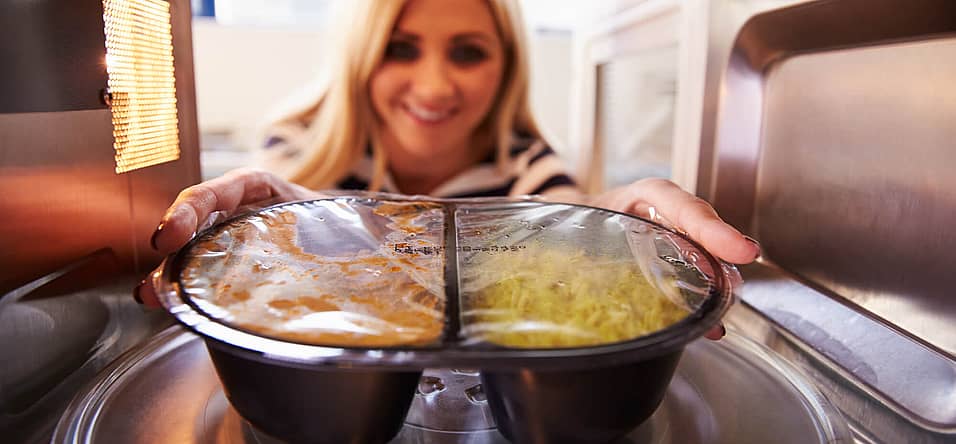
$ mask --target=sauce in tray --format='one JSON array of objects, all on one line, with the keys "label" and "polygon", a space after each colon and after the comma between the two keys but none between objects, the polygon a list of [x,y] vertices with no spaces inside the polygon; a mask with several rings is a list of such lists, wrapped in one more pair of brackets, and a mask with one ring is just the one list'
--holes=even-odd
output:
[{"label": "sauce in tray", "polygon": [[[227,226],[211,237],[195,244],[185,262],[181,276],[186,292],[201,309],[220,321],[264,336],[316,345],[370,347],[431,344],[440,339],[444,325],[444,299],[441,248],[433,249],[438,254],[425,258],[396,253],[385,241],[379,248],[327,255],[309,253],[301,244],[299,214],[279,208]],[[390,224],[392,234],[403,236],[422,231],[411,216],[398,206],[383,207],[381,216],[394,214],[399,217]]]}]

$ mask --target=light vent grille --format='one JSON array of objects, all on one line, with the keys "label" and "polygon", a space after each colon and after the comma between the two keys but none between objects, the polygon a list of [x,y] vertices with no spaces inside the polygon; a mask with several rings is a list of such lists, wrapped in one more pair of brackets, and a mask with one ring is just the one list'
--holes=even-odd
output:
[{"label": "light vent grille", "polygon": [[121,173],[178,159],[180,154],[171,25],[170,4],[162,0],[103,0],[107,54],[106,60],[115,149],[116,172]]}]

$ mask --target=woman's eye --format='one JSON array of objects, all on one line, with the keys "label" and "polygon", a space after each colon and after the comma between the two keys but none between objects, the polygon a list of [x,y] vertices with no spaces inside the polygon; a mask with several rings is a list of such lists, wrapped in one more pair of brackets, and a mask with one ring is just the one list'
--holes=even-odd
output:
[{"label": "woman's eye", "polygon": [[460,45],[452,48],[449,53],[449,58],[455,63],[461,65],[471,65],[482,61],[487,58],[486,52],[480,47],[472,45]]},{"label": "woman's eye", "polygon": [[419,54],[418,48],[413,44],[409,42],[389,42],[385,50],[385,59],[393,61],[408,61],[415,60]]}]

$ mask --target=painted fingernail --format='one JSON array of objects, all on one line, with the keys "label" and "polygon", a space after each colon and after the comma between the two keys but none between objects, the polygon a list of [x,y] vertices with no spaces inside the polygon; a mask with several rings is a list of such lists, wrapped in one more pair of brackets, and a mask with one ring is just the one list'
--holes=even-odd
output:
[{"label": "painted fingernail", "polygon": [[753,244],[756,248],[756,253],[754,257],[754,259],[759,258],[761,254],[761,247],[759,242],[755,239],[749,236],[745,235],[744,234],[744,238],[749,242]]},{"label": "painted fingernail", "polygon": [[133,293],[133,297],[135,301],[139,304],[143,305],[143,301],[140,295],[140,294],[142,287],[146,284],[145,280],[143,280],[134,288]]},{"label": "painted fingernail", "polygon": [[160,234],[164,227],[165,223],[160,223],[152,235],[150,239],[150,244],[153,249],[158,251],[157,245],[156,241],[159,234]]},{"label": "painted fingernail", "polygon": [[720,338],[722,338],[726,336],[727,331],[724,325],[721,323],[720,325],[719,323],[720,331]]}]

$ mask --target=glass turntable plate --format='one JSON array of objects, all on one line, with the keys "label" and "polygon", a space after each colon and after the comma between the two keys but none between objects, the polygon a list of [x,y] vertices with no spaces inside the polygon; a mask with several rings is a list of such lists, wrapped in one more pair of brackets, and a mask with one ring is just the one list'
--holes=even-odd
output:
[{"label": "glass turntable plate", "polygon": [[[788,365],[757,344],[732,332],[719,342],[700,340],[689,344],[661,406],[649,420],[616,444],[715,443],[853,443],[847,424],[823,396],[805,381]],[[170,327],[143,346],[123,356],[74,399],[57,426],[52,443],[193,443],[200,444],[251,443],[274,444],[280,442],[253,428],[231,408],[223,392],[201,339],[179,327]],[[462,443],[475,444],[508,443],[495,429],[474,370],[425,370],[404,427],[391,443]],[[624,380],[620,384],[640,384]]]}]

